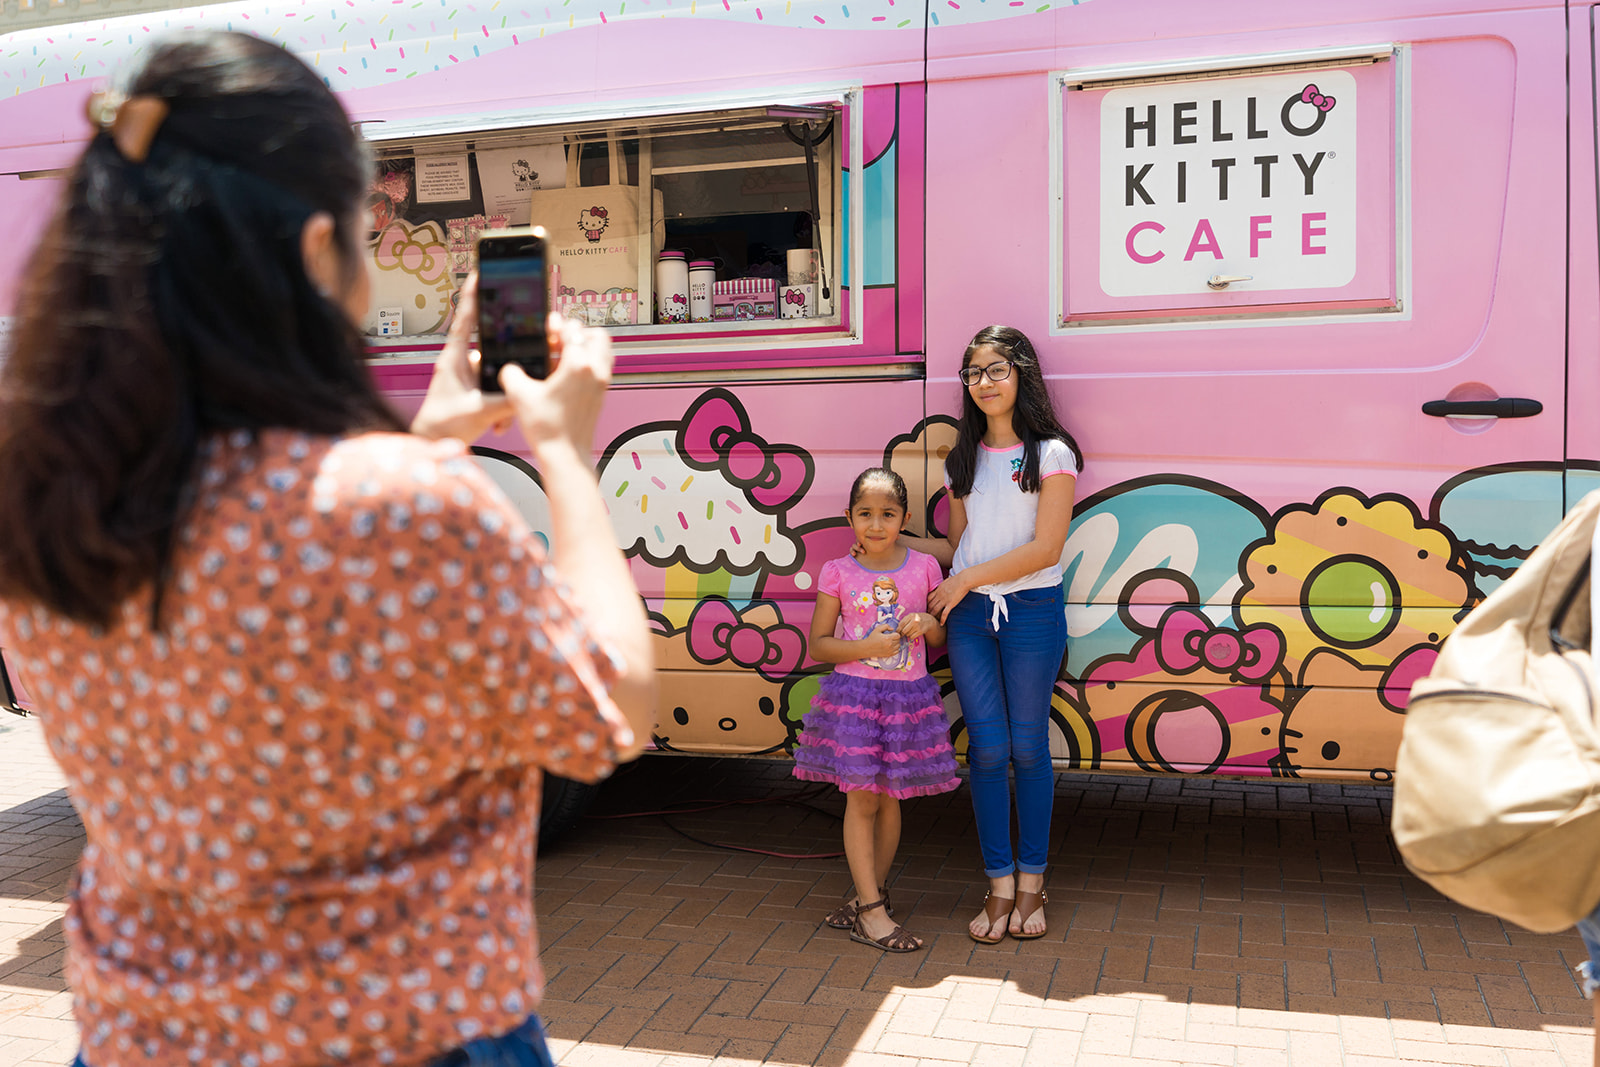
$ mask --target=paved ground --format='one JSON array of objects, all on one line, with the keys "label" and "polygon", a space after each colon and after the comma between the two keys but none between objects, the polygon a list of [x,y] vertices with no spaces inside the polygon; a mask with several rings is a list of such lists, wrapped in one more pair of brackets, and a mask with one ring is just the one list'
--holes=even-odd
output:
[{"label": "paved ground", "polygon": [[61,919],[68,880],[83,843],[83,828],[66,797],[61,777],[49,756],[35,720],[22,720],[0,709],[0,1067],[60,1067],[71,1062],[77,1048],[76,1031],[70,1015],[70,1001],[61,976],[64,952]]},{"label": "paved ground", "polygon": [[[908,803],[902,865],[891,885],[898,916],[931,942],[925,953],[888,957],[818,923],[847,887],[840,858],[784,858],[728,852],[679,835],[799,855],[838,850],[837,794],[817,793],[810,806],[769,800],[810,796],[782,764],[664,757],[647,760],[608,787],[597,810],[605,814],[675,807],[699,797],[753,802],[685,816],[592,819],[540,858],[538,901],[550,986],[544,1010],[561,1062],[569,1067],[691,1067],[759,1063],[861,1067],[1162,1064],[1519,1065],[1589,1065],[1592,1016],[1568,972],[1579,951],[1575,936],[1532,936],[1449,904],[1404,873],[1386,836],[1387,792],[1372,788],[1074,777],[1060,779],[1048,938],[978,947],[963,932],[982,895],[966,792]],[[0,1067],[62,1067],[75,1047],[61,980],[60,899],[81,835],[33,722],[0,720]]]}]

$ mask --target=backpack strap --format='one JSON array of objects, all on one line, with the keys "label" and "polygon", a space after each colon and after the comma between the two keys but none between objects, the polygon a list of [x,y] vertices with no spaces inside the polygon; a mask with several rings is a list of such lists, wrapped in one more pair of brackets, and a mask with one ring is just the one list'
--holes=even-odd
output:
[{"label": "backpack strap", "polygon": [[1588,648],[1593,635],[1586,632],[1593,627],[1587,625],[1569,635],[1563,631],[1578,602],[1582,599],[1582,610],[1577,613],[1577,617],[1587,624],[1590,619],[1588,596],[1593,559],[1592,552],[1585,560],[1559,602],[1550,620],[1549,635],[1552,645],[1566,653]]}]

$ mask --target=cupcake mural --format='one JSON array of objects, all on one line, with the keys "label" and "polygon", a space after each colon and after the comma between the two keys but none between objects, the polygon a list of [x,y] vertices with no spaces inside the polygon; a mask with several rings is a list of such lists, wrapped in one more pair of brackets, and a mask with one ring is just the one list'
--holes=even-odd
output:
[{"label": "cupcake mural", "polygon": [[714,388],[697,396],[679,420],[637,426],[609,445],[599,479],[618,543],[636,566],[662,571],[664,602],[653,618],[662,688],[655,740],[659,746],[684,751],[770,751],[787,743],[792,727],[784,712],[784,685],[803,669],[805,642],[803,631],[784,618],[780,601],[758,599],[762,582],[781,575],[780,585],[804,593],[805,531],[790,528],[786,512],[812,483],[811,457],[795,446],[769,442],[752,428],[745,409],[729,391]]},{"label": "cupcake mural", "polygon": [[700,574],[721,569],[738,576],[761,571],[789,572],[798,568],[803,558],[799,540],[786,521],[787,508],[807,490],[813,477],[810,457],[796,447],[770,443],[751,429],[745,410],[732,393],[715,388],[700,395],[678,421],[639,426],[608,446],[600,480],[619,543],[627,553],[661,569],[681,564]]}]

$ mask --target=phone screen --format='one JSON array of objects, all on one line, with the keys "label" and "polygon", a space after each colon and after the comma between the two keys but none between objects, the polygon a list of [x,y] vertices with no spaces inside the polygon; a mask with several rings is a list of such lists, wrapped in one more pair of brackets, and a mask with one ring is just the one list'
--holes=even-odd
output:
[{"label": "phone screen", "polygon": [[478,315],[480,362],[480,387],[485,391],[500,392],[499,375],[502,366],[516,362],[530,377],[543,378],[548,374],[548,348],[546,330],[548,303],[545,245],[541,233],[485,236],[478,243]]}]

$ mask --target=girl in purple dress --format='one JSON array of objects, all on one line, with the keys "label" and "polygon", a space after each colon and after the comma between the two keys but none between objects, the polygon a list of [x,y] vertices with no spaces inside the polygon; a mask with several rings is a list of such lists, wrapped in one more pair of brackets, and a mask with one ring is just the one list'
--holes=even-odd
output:
[{"label": "girl in purple dress", "polygon": [[827,925],[850,930],[852,939],[891,952],[915,952],[924,943],[890,919],[884,886],[900,839],[900,798],[952,791],[960,783],[938,684],[927,670],[927,644],[943,644],[945,630],[926,610],[928,594],[942,579],[936,559],[897,543],[908,512],[907,488],[899,475],[880,467],[861,473],[852,487],[848,516],[857,540],[857,552],[823,564],[810,634],[810,654],[815,660],[835,664],[805,715],[795,754],[797,778],[834,783],[846,794],[843,842],[856,896],[827,917]]}]

